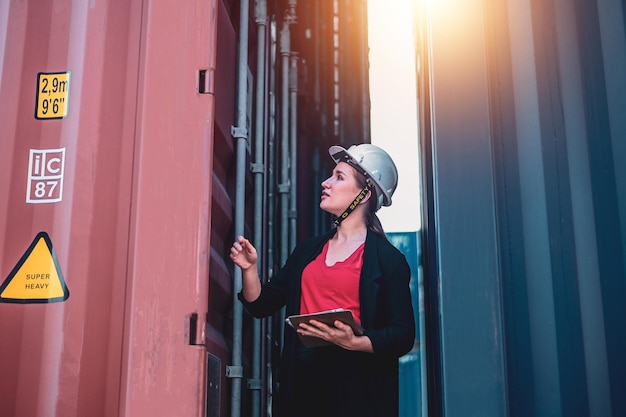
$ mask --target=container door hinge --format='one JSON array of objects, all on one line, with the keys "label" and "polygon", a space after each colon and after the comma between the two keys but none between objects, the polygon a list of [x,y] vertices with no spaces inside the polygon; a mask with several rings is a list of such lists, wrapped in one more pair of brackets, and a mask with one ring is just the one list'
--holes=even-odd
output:
[{"label": "container door hinge", "polygon": [[202,94],[213,94],[214,90],[214,79],[213,75],[214,69],[199,69],[198,72],[197,89],[197,93]]},{"label": "container door hinge", "polygon": [[185,316],[184,335],[186,344],[195,346],[199,345],[204,346],[205,344],[205,331],[204,331],[206,320],[199,320],[199,315],[195,312],[189,314]]}]

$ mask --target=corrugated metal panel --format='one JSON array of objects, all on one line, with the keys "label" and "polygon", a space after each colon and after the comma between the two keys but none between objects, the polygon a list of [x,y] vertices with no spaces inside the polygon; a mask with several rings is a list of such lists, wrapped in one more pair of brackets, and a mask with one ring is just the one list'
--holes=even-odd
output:
[{"label": "corrugated metal panel", "polygon": [[[0,400],[3,416],[118,416],[158,415],[199,416],[204,413],[206,351],[204,343],[207,307],[212,157],[213,94],[198,94],[198,72],[215,68],[215,2],[137,1],[68,2],[47,0],[0,3],[0,125],[2,129],[0,148],[0,272],[5,289],[24,283],[26,271],[13,271],[39,232],[46,232],[58,261],[58,270],[34,255],[25,260],[28,268],[61,274],[70,293],[65,301],[41,304],[42,293],[26,290],[5,292],[0,307]],[[43,257],[51,256],[52,251],[43,247]]]},{"label": "corrugated metal panel", "polygon": [[[233,228],[233,203],[235,170],[234,157],[234,143],[230,133],[230,128],[234,121],[237,37],[227,10],[228,4],[220,2],[217,11],[218,28],[217,47],[217,65],[215,73],[215,94],[217,105],[215,110],[214,143],[211,207],[210,270],[209,303],[210,307],[207,317],[208,349],[222,361],[221,376],[226,375],[225,368],[231,363],[232,329],[232,262],[226,256],[234,239]],[[222,377],[221,405],[222,413],[216,415],[224,415],[230,402],[230,381]]]},{"label": "corrugated metal panel", "polygon": [[410,287],[414,313],[414,317],[417,328],[416,339],[412,350],[399,359],[399,417],[418,417],[427,416],[425,388],[422,378],[425,370],[422,363],[424,359],[424,331],[423,286],[422,270],[420,263],[419,232],[396,232],[387,234],[391,243],[395,246],[404,254],[411,269],[411,276]]},{"label": "corrugated metal panel", "polygon": [[[126,365],[129,376],[122,392],[126,402],[126,415],[202,415],[205,395],[205,322],[208,310],[208,290],[211,183],[212,171],[214,97],[212,93],[216,51],[217,2],[197,1],[181,3],[172,0],[144,2],[142,20],[143,30],[138,97],[137,136],[133,197],[136,207],[131,218],[131,262],[129,270],[133,280],[129,292],[127,335],[130,342]],[[185,317],[194,313],[198,314],[196,340],[186,340],[181,330],[185,325]],[[206,70],[208,94],[197,94],[200,70]]]},{"label": "corrugated metal panel", "polygon": [[626,415],[626,401],[623,394],[626,384],[626,273],[626,194],[624,165],[626,121],[622,116],[626,100],[626,45],[623,3],[598,1],[581,2],[518,0],[506,1],[441,1],[427,10],[429,28],[420,44],[422,100],[424,160],[427,197],[425,251],[430,262],[427,273],[430,351],[441,355],[431,357],[430,400],[433,415],[588,416]]}]

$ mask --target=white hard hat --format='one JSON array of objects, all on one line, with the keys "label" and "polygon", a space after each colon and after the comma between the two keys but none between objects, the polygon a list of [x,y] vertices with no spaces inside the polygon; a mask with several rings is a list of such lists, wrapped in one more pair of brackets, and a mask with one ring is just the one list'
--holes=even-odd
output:
[{"label": "white hard hat", "polygon": [[371,179],[377,191],[378,199],[376,209],[377,210],[382,206],[390,206],[392,202],[391,198],[397,186],[398,178],[398,174],[397,169],[392,159],[384,150],[377,146],[370,144],[361,144],[352,146],[348,149],[336,145],[329,148],[329,153],[331,157],[336,163],[342,162],[347,162],[364,175],[367,179]]}]

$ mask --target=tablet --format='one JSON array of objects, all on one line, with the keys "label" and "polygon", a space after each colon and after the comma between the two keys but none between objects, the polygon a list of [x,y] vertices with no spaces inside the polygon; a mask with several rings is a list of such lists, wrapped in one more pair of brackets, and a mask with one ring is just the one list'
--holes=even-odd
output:
[{"label": "tablet", "polygon": [[[362,335],[363,331],[359,324],[355,321],[351,310],[340,308],[320,312],[300,315],[292,315],[286,318],[286,323],[290,325],[292,328],[297,329],[300,323],[308,323],[309,320],[316,320],[324,323],[330,326],[334,326],[334,322],[338,320],[350,326],[354,332],[355,335]],[[316,337],[310,336],[298,335],[303,344],[309,347],[332,345],[332,343]]]}]

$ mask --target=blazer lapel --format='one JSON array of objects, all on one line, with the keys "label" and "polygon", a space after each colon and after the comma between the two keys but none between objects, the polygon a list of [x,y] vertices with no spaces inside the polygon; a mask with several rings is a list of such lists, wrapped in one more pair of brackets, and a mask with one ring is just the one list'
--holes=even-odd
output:
[{"label": "blazer lapel", "polygon": [[363,260],[363,264],[360,279],[360,301],[361,319],[363,327],[371,327],[375,321],[376,311],[376,298],[379,288],[378,279],[381,275],[378,253],[378,237],[376,233],[368,230],[364,249]]}]

